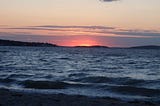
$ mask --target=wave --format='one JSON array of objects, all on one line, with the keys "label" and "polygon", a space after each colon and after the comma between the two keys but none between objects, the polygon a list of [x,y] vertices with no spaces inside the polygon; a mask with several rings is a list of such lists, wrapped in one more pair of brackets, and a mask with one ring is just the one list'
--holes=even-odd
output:
[{"label": "wave", "polygon": [[78,78],[73,81],[77,81],[81,82],[94,83],[109,83],[113,84],[128,85],[139,85],[137,84],[145,83],[145,80],[132,79],[127,77],[123,78],[115,78],[111,77],[99,76],[90,76],[88,77]]},{"label": "wave", "polygon": [[70,83],[72,82],[68,83],[70,82],[56,81],[39,81],[27,80],[20,83],[26,88],[37,89],[66,89],[68,87],[82,87],[89,86],[87,84],[73,83],[74,82]]},{"label": "wave", "polygon": [[10,76],[9,74],[7,78],[22,78],[20,79],[31,77],[35,75],[32,74],[11,74]]},{"label": "wave", "polygon": [[14,79],[6,78],[0,78],[0,83],[11,83],[15,81]]},{"label": "wave", "polygon": [[8,51],[0,51],[0,53],[6,53],[10,51]]},{"label": "wave", "polygon": [[89,74],[85,73],[72,73],[67,76],[72,77],[83,77]]},{"label": "wave", "polygon": [[69,84],[68,83],[55,81],[56,82],[50,81],[37,81],[27,80],[23,82],[24,87],[27,88],[42,89],[62,89],[66,88]]},{"label": "wave", "polygon": [[88,77],[76,79],[74,81],[82,82],[93,83],[105,83],[111,81],[111,79],[106,77],[100,76],[91,76],[89,77]]},{"label": "wave", "polygon": [[127,86],[115,86],[117,87],[113,86],[115,87],[111,87],[111,90],[115,92],[125,94],[134,95],[138,95],[150,97],[159,96],[160,94],[160,89],[152,89],[139,87]]},{"label": "wave", "polygon": [[128,56],[126,54],[118,53],[110,53],[105,55],[108,57],[121,57]]}]

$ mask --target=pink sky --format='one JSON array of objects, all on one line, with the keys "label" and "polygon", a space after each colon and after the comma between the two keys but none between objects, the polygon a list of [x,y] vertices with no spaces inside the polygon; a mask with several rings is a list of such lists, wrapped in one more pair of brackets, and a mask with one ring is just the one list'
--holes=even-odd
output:
[{"label": "pink sky", "polygon": [[37,41],[55,43],[59,45],[69,46],[90,45],[122,46],[147,45],[160,45],[160,19],[160,5],[159,7],[160,1],[158,0],[122,0],[114,1],[110,2],[101,0],[0,0],[0,39],[20,40],[25,41]]}]

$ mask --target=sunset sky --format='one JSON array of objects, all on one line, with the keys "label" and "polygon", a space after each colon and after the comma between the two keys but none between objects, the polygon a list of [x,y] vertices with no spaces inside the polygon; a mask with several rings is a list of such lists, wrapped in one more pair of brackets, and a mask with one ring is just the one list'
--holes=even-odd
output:
[{"label": "sunset sky", "polygon": [[160,0],[0,0],[0,39],[18,40],[22,41],[26,41],[47,42],[65,46],[81,46],[102,45],[115,47],[124,47],[142,45],[160,45]]}]

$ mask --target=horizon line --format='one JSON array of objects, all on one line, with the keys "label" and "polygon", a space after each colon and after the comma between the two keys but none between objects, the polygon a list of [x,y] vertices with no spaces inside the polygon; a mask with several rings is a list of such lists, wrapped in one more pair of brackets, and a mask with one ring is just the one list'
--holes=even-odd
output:
[{"label": "horizon line", "polygon": [[12,41],[24,43],[46,43],[47,45],[47,43],[52,45],[56,45],[58,47],[72,47],[70,48],[77,47],[82,47],[87,48],[98,47],[111,48],[126,48],[139,47],[153,46],[160,46],[160,45],[149,45],[151,44],[145,45],[141,45],[131,46],[125,47],[121,46],[117,47],[119,46],[111,46],[101,45],[97,45],[85,46],[77,45],[73,46],[69,46],[59,45],[55,43],[43,42],[36,42],[28,41],[24,41],[10,40],[4,39],[0,39],[0,40],[11,41],[12,43]]}]

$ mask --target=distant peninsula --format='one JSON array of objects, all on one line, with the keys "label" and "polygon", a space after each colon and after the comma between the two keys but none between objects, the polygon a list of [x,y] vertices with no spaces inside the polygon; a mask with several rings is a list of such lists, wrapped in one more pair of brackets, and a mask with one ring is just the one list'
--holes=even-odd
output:
[{"label": "distant peninsula", "polygon": [[153,45],[149,45],[147,46],[140,46],[130,47],[130,49],[160,49],[160,46]]},{"label": "distant peninsula", "polygon": [[[0,39],[0,46],[20,46],[35,47],[66,47],[64,46],[59,46],[55,44],[48,43],[36,42],[26,42],[20,41],[8,40]],[[117,49],[115,48],[120,49],[160,49],[160,46],[156,45],[151,45],[141,46],[137,46],[125,48],[121,47],[111,47],[98,45],[94,45],[92,46],[71,46],[74,48],[106,48]]]},{"label": "distant peninsula", "polygon": [[8,40],[4,40],[0,39],[0,46],[27,46],[31,47],[29,46],[33,47],[31,46],[36,47],[57,47],[57,45],[48,43],[32,42],[26,42],[18,41]]}]

